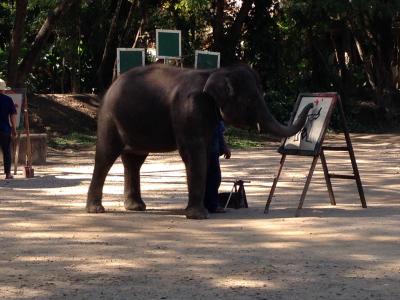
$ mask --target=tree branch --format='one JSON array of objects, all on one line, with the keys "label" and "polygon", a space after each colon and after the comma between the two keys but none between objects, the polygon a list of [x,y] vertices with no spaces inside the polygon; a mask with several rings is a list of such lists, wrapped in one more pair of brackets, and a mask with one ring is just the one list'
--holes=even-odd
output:
[{"label": "tree branch", "polygon": [[64,15],[78,0],[62,0],[58,5],[53,11],[49,13],[47,18],[40,29],[33,43],[30,48],[30,50],[23,59],[18,69],[18,76],[16,84],[18,88],[19,87],[24,85],[24,82],[27,76],[31,71],[34,65],[38,59],[40,55],[41,51],[44,47],[55,25],[62,15]]},{"label": "tree branch", "polygon": [[14,25],[12,32],[12,35],[9,48],[8,65],[7,67],[8,73],[7,79],[8,85],[13,87],[16,86],[18,66],[18,60],[20,53],[22,40],[25,27],[26,18],[27,12],[27,8],[28,0],[16,0],[16,13]]}]

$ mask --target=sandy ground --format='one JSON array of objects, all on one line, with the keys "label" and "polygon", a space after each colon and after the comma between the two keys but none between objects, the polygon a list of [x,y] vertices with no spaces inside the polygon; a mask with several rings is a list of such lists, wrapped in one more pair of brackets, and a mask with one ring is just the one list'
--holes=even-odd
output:
[{"label": "sandy ground", "polygon": [[[142,169],[142,193],[148,208],[148,212],[126,212],[122,203],[123,169],[120,160],[115,164],[108,177],[104,191],[104,204],[107,214],[84,214],[85,196],[92,171],[93,151],[50,151],[47,165],[35,167],[35,178],[23,179],[22,171],[13,181],[0,180],[0,299],[400,299],[400,137],[393,135],[352,135],[356,155],[364,187],[368,208],[361,208],[354,180],[333,180],[337,206],[330,205],[319,162],[300,217],[294,215],[311,159],[290,155],[268,215],[263,212],[274,174],[278,168],[280,156],[275,150],[278,144],[272,144],[264,148],[246,151],[233,151],[232,160],[222,160],[224,182],[220,191],[230,191],[232,180],[239,178],[252,181],[246,185],[249,209],[231,209],[225,214],[212,215],[208,220],[187,220],[182,211],[186,204],[186,187],[183,165],[176,153],[150,156]],[[350,164],[345,153],[334,153],[327,156],[329,167],[337,173],[351,171]],[[334,136],[332,140],[340,140],[341,136]]]}]

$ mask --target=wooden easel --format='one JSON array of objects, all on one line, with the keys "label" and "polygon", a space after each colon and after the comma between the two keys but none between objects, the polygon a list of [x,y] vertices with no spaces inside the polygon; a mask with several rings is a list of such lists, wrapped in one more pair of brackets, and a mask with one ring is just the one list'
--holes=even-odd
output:
[{"label": "wooden easel", "polygon": [[15,176],[17,174],[19,158],[19,152],[20,144],[21,134],[19,130],[17,133],[17,137],[15,137],[13,144],[13,156],[14,162],[13,160],[14,166],[14,170],[13,172]]},{"label": "wooden easel", "polygon": [[[313,151],[305,151],[300,149],[296,150],[284,148],[286,139],[278,150],[282,155],[278,172],[274,179],[265,208],[264,213],[268,213],[273,196],[286,159],[287,155],[297,155],[312,156],[313,158],[300,199],[298,207],[294,216],[298,217],[302,208],[315,168],[319,158],[321,159],[323,170],[331,205],[336,205],[336,202],[331,181],[333,178],[355,180],[357,186],[360,199],[363,208],[367,208],[366,202],[361,181],[347,124],[344,113],[343,107],[339,95],[335,93],[326,93],[324,94],[303,94],[310,96],[327,96],[334,97],[334,101],[328,113],[318,142]],[[344,146],[323,146],[323,142],[326,134],[326,130],[329,123],[332,112],[337,103],[344,133],[346,145]],[[347,175],[333,174],[329,172],[325,155],[325,151],[343,151],[348,152],[350,158],[353,171],[353,175]],[[301,100],[301,96],[300,94],[296,110],[299,106],[299,100]],[[292,122],[294,117],[292,117]]]},{"label": "wooden easel", "polygon": [[28,112],[28,103],[26,95],[25,94],[24,109],[24,123],[26,138],[26,164],[24,168],[24,174],[26,178],[30,178],[34,177],[34,170],[32,167],[32,149],[30,137],[29,115]]},{"label": "wooden easel", "polygon": [[13,150],[14,175],[16,175],[18,166],[19,158],[19,152],[21,136],[21,131],[24,130],[26,137],[26,163],[24,169],[24,173],[26,178],[30,178],[34,176],[34,171],[32,167],[32,149],[30,137],[29,119],[28,110],[28,105],[26,93],[26,89],[22,88],[17,88],[15,89],[7,90],[7,95],[12,97],[13,95],[18,94],[22,96],[22,102],[19,104],[21,105],[19,113],[19,126],[17,136],[13,142]]}]

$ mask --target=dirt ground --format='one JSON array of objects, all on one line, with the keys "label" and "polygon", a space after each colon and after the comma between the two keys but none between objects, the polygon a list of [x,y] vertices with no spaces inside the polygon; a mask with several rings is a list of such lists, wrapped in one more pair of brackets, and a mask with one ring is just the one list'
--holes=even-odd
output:
[{"label": "dirt ground", "polygon": [[96,130],[96,116],[100,101],[98,96],[91,94],[36,94],[28,96],[30,123],[31,131],[41,133],[46,131],[49,135],[58,134],[66,134],[76,132],[87,134],[95,134]]},{"label": "dirt ground", "polygon": [[[230,210],[224,214],[213,215],[207,220],[187,220],[182,211],[186,204],[186,189],[184,167],[176,153],[150,156],[142,169],[142,193],[149,210],[145,212],[126,212],[123,207],[123,170],[120,160],[114,165],[107,179],[104,194],[105,214],[88,214],[84,213],[85,197],[92,171],[94,151],[50,151],[47,165],[35,166],[35,178],[24,179],[21,168],[15,180],[0,180],[0,299],[400,299],[400,137],[395,135],[352,135],[356,155],[364,187],[368,208],[361,208],[354,180],[332,180],[338,205],[331,207],[321,167],[318,163],[300,218],[294,215],[311,159],[306,157],[289,156],[268,215],[263,212],[274,175],[278,168],[280,156],[275,150],[278,144],[271,144],[264,148],[233,152],[231,160],[222,160],[223,183],[220,191],[229,191],[233,180],[239,178],[252,181],[246,184],[249,209]],[[327,154],[328,164],[333,173],[351,172],[350,163],[345,153]],[[340,140],[341,136],[330,136],[331,140]]]}]

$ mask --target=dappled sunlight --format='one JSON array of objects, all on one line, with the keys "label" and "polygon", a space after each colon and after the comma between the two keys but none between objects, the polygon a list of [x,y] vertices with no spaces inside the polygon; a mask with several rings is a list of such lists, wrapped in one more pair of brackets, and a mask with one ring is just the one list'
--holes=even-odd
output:
[{"label": "dappled sunlight", "polygon": [[398,242],[399,240],[398,236],[396,235],[392,236],[375,236],[368,238],[371,239],[372,241],[381,242]]},{"label": "dappled sunlight", "polygon": [[214,279],[212,282],[216,287],[221,286],[226,286],[232,288],[265,288],[270,290],[273,289],[277,290],[281,288],[283,288],[278,284],[274,283],[270,281],[264,280],[259,280],[242,278],[238,276],[231,276],[227,275],[226,277],[222,278]]},{"label": "dappled sunlight", "polygon": [[[398,251],[400,236],[400,177],[398,171],[400,158],[394,151],[385,152],[392,142],[400,141],[398,137],[389,136],[387,141],[379,139],[378,143],[363,136],[356,136],[354,145],[365,192],[368,208],[362,209],[354,181],[346,180],[331,180],[338,205],[330,205],[322,169],[319,161],[299,218],[294,216],[311,161],[309,157],[288,157],[268,214],[263,213],[274,175],[278,171],[280,156],[273,147],[248,150],[233,150],[231,161],[221,159],[223,180],[220,191],[229,192],[235,179],[248,180],[245,185],[249,209],[228,209],[226,214],[212,214],[208,220],[187,220],[183,211],[187,203],[187,190],[184,166],[176,152],[149,156],[141,171],[142,195],[147,207],[145,212],[125,211],[123,204],[123,167],[119,159],[111,170],[105,182],[103,204],[106,210],[104,214],[85,214],[86,196],[92,172],[93,152],[80,153],[68,152],[64,158],[61,152],[54,158],[51,152],[48,165],[35,168],[35,178],[25,180],[20,173],[15,181],[0,181],[0,241],[1,295],[7,299],[50,298],[64,298],[63,293],[79,299],[89,298],[96,291],[96,298],[102,298],[111,286],[120,290],[134,287],[136,293],[146,292],[150,300],[164,297],[156,291],[175,291],[178,295],[181,289],[193,289],[195,299],[216,298],[221,294],[234,298],[262,299],[271,295],[286,297],[296,290],[297,296],[304,299],[303,290],[319,291],[323,289],[334,295],[343,289],[354,290],[369,298],[372,292],[367,289],[361,290],[363,283],[374,288],[375,298],[390,299],[399,294],[400,266]],[[342,173],[352,171],[345,154],[331,153],[326,156],[331,173]],[[340,289],[333,288],[332,281],[337,285]]]},{"label": "dappled sunlight", "polygon": [[259,243],[255,246],[267,249],[281,249],[298,248],[302,247],[303,244],[300,242],[287,241],[283,242],[275,242]]},{"label": "dappled sunlight", "polygon": [[97,258],[95,257],[91,257],[89,263],[84,263],[76,264],[72,269],[77,272],[81,272],[91,274],[108,273],[112,274],[112,273],[121,269],[124,269],[124,271],[130,270],[134,272],[135,270],[140,269],[144,270],[149,267],[146,262],[136,261],[135,262],[130,259],[111,258],[105,259],[102,257]]},{"label": "dappled sunlight", "polygon": [[24,286],[25,287],[20,287],[9,285],[2,285],[0,290],[1,292],[1,297],[4,299],[31,299],[35,297],[44,299],[48,297],[51,297],[52,293],[49,291],[43,290],[39,290],[37,289]]},{"label": "dappled sunlight", "polygon": [[373,255],[367,254],[350,254],[349,257],[354,260],[365,261],[374,261],[380,258],[378,257]]}]

